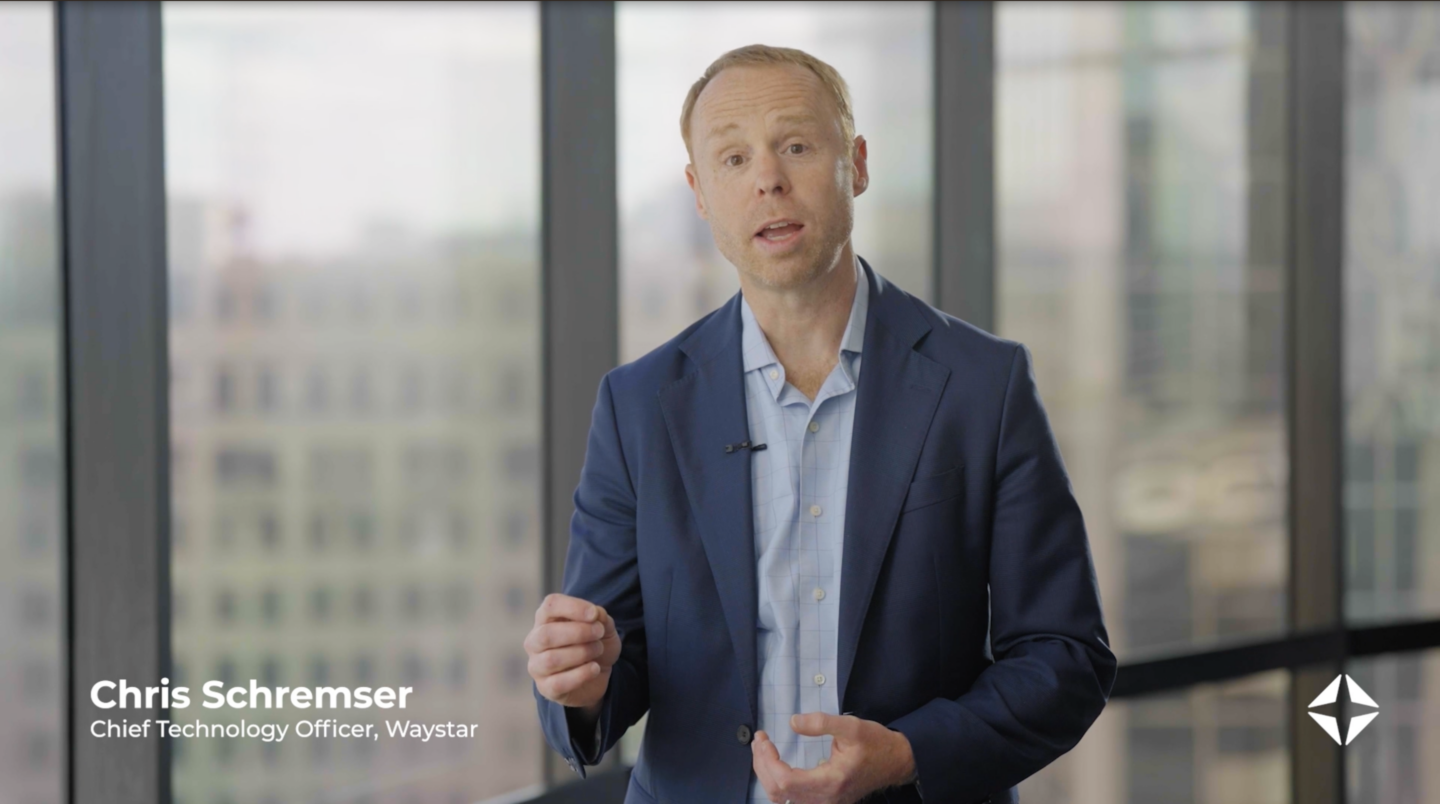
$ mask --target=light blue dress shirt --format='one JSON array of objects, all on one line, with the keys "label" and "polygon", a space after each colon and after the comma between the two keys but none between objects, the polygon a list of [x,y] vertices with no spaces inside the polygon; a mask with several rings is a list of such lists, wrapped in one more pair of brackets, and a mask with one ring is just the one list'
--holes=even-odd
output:
[{"label": "light blue dress shirt", "polygon": [[[837,642],[843,538],[852,432],[868,301],[868,282],[856,259],[856,290],[836,365],[824,381],[813,402],[786,381],[785,373],[742,294],[742,350],[750,442],[767,444],[767,449],[751,453],[755,546],[758,587],[757,643],[760,680],[760,724],[786,763],[796,768],[811,769],[830,756],[832,737],[796,735],[789,726],[790,715],[813,712],[840,714],[837,692]],[[758,777],[752,784],[750,802],[771,804]]]}]

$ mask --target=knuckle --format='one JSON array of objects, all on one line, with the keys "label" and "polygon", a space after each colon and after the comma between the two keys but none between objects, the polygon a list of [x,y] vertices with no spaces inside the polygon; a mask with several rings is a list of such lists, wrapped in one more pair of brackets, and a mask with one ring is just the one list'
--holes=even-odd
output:
[{"label": "knuckle", "polygon": [[551,675],[546,678],[548,689],[546,696],[552,699],[557,700],[571,690],[566,686],[562,677],[557,675]]}]

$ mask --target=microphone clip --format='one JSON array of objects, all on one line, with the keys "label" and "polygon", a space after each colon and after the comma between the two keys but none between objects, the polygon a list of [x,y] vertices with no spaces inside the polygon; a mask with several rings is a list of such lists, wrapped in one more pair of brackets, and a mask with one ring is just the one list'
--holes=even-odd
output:
[{"label": "microphone clip", "polygon": [[765,450],[768,446],[764,443],[754,444],[747,440],[734,444],[727,444],[724,448],[725,453],[729,454],[738,450],[743,450],[747,449],[753,451],[751,452]]}]

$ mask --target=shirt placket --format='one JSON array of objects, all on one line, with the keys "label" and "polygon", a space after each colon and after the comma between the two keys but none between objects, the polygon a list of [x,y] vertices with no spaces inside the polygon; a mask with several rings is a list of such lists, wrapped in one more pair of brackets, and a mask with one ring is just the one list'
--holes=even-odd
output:
[{"label": "shirt placket", "polygon": [[[829,490],[822,486],[826,473],[820,463],[817,434],[821,430],[826,401],[836,393],[828,380],[812,405],[807,406],[807,414],[799,431],[800,453],[797,475],[797,499],[802,514],[801,519],[797,600],[800,630],[798,652],[799,712],[825,712],[838,715],[838,705],[829,705],[827,692],[834,683],[834,661],[824,653],[826,623],[822,613],[822,602],[833,585],[832,535],[826,526],[836,513],[825,509],[830,497]],[[801,737],[802,767],[812,767],[829,756],[832,737]]]}]

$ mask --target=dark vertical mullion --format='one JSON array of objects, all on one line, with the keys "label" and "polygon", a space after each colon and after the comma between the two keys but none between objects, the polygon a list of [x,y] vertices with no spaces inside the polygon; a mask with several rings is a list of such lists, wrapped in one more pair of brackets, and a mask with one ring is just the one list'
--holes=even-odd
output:
[{"label": "dark vertical mullion", "polygon": [[[159,3],[56,3],[58,144],[65,327],[70,643],[70,800],[76,804],[167,804],[170,799],[169,756],[161,740],[91,738],[89,723],[116,715],[91,705],[90,688],[96,681],[125,679],[139,685],[157,685],[169,666],[169,537],[167,308],[160,9]],[[160,712],[126,710],[124,718],[134,722]]]},{"label": "dark vertical mullion", "polygon": [[[1344,626],[1342,500],[1343,417],[1341,308],[1344,213],[1344,4],[1339,2],[1289,4],[1288,194],[1290,244],[1287,265],[1287,395],[1290,468],[1289,520],[1290,546],[1290,625],[1295,630],[1339,629]],[[1309,702],[1343,669],[1343,655],[1333,661],[1297,670],[1292,684],[1291,707],[1293,800],[1324,803],[1344,800],[1344,764],[1340,749],[1306,715]]]},{"label": "dark vertical mullion", "polygon": [[993,333],[996,327],[995,134],[995,17],[994,2],[935,2],[935,80],[934,297],[936,307]]},{"label": "dark vertical mullion", "polygon": [[[542,501],[545,593],[561,589],[575,491],[584,459],[591,414],[602,375],[618,363],[618,233],[616,159],[616,71],[614,9],[613,2],[547,2],[541,3],[542,119],[542,326],[544,475]],[[545,749],[545,774],[549,784],[570,776],[556,754]]]}]

